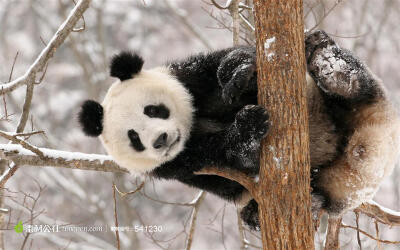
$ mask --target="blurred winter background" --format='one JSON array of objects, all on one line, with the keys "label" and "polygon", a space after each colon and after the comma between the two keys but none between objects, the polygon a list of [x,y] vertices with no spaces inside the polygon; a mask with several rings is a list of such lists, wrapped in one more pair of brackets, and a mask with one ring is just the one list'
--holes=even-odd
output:
[{"label": "blurred winter background", "polygon": [[[155,0],[95,0],[84,14],[85,31],[70,34],[66,41],[57,51],[48,66],[46,74],[41,84],[35,87],[30,119],[25,131],[44,130],[47,134],[31,137],[30,142],[41,147],[89,153],[105,153],[98,140],[85,137],[78,126],[76,115],[82,101],[89,98],[101,101],[112,80],[108,74],[108,63],[111,56],[118,51],[126,49],[138,51],[145,59],[145,68],[162,64],[168,60],[182,58],[197,52],[232,46],[231,19],[228,11],[219,10],[207,1]],[[69,249],[115,249],[116,234],[109,229],[115,224],[112,182],[122,191],[132,191],[143,181],[130,175],[55,168],[25,167],[19,169],[4,187],[2,208],[8,209],[2,230],[5,249]],[[361,0],[337,2],[333,1],[306,0],[304,10],[308,29],[316,26],[327,31],[343,46],[355,52],[384,82],[393,101],[399,106],[400,88],[400,31],[399,26],[400,0]],[[123,198],[117,195],[117,203],[119,226],[161,225],[161,232],[132,231],[119,233],[121,249],[185,249],[194,206],[188,205],[200,192],[174,181],[147,180],[141,191]],[[21,75],[26,71],[74,6],[73,0],[0,0],[0,82],[8,82],[13,62],[16,57],[13,79]],[[243,245],[243,238],[239,232],[236,208],[208,193],[199,205],[193,240],[192,249],[240,249]],[[27,221],[33,216],[34,224],[50,224],[86,226],[103,226],[103,232],[37,233],[29,235],[15,233],[13,229],[18,220]],[[0,130],[14,131],[24,102],[25,90],[21,88],[4,97],[0,104],[0,116],[4,116],[6,104],[9,120],[0,121]],[[378,203],[395,210],[400,210],[400,168],[397,168],[392,176],[385,181],[375,198]],[[358,249],[356,232],[351,229],[341,229],[341,245],[343,249]],[[400,228],[379,225],[379,238],[400,241]],[[385,245],[360,234],[363,249],[398,249],[399,245]],[[259,235],[244,229],[249,250],[261,247]],[[360,228],[376,236],[375,222],[361,214]],[[241,44],[252,42],[251,28],[242,21]],[[355,213],[347,213],[345,224],[355,225]],[[316,246],[322,246],[323,229],[316,237]],[[242,14],[252,23],[246,9]],[[251,0],[242,2],[251,7]],[[0,139],[1,144],[8,141]]]}]

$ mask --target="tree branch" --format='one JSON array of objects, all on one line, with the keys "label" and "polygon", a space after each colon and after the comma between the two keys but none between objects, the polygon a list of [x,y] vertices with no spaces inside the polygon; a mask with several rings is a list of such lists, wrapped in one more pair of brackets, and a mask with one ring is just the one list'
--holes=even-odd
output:
[{"label": "tree branch", "polygon": [[330,250],[339,249],[340,245],[339,244],[339,236],[342,218],[330,218],[328,224],[328,229],[325,242],[325,250]]},{"label": "tree branch", "polygon": [[357,227],[352,226],[348,225],[342,223],[341,226],[343,228],[348,228],[356,230],[359,233],[361,233],[370,238],[378,242],[386,244],[400,244],[400,241],[396,241],[384,240],[377,238],[366,232],[362,230]]},{"label": "tree branch", "polygon": [[113,187],[113,192],[114,210],[114,214],[115,226],[116,230],[115,230],[117,246],[117,250],[120,250],[120,243],[119,230],[118,217],[117,210],[116,193],[116,186],[114,182],[113,181],[112,189]]},{"label": "tree branch", "polygon": [[220,169],[213,166],[208,166],[199,171],[195,172],[195,174],[200,175],[215,175],[223,177],[237,182],[245,187],[250,193],[253,197],[253,198],[257,200],[258,196],[256,192],[257,192],[256,182],[255,182],[253,178],[248,176],[244,173],[231,169]]},{"label": "tree branch", "polygon": [[372,218],[373,218],[382,223],[387,225],[394,226],[400,226],[400,213],[384,207],[373,201],[368,203],[364,203],[356,209],[354,210],[360,212],[361,212]]},{"label": "tree branch", "polygon": [[190,250],[192,246],[193,239],[195,230],[197,217],[199,210],[199,208],[201,204],[205,197],[206,193],[207,192],[201,191],[192,203],[193,203],[193,208],[190,219],[190,225],[189,234],[186,241],[185,250]]},{"label": "tree branch", "polygon": [[54,35],[51,40],[48,44],[41,52],[34,62],[29,68],[24,75],[19,77],[13,81],[0,85],[0,95],[10,92],[18,88],[23,85],[33,84],[35,81],[36,74],[44,70],[48,61],[54,54],[56,50],[65,40],[81,17],[86,10],[89,6],[91,0],[80,0],[78,4],[74,7],[70,14]]},{"label": "tree branch", "polygon": [[[43,153],[44,157],[41,157],[17,144],[0,144],[0,158],[6,159],[11,161],[18,165],[24,165],[42,167],[48,166],[69,168],[73,169],[90,170],[109,172],[129,173],[128,170],[117,165],[110,156],[95,154],[88,154],[55,150],[44,148],[37,148]],[[0,177],[0,187],[2,184],[4,175]]]},{"label": "tree branch", "polygon": [[42,158],[44,157],[43,153],[36,147],[21,139],[17,138],[17,135],[15,135],[2,131],[0,131],[0,136],[1,136],[11,141],[12,142],[19,144],[26,149],[27,149]]}]

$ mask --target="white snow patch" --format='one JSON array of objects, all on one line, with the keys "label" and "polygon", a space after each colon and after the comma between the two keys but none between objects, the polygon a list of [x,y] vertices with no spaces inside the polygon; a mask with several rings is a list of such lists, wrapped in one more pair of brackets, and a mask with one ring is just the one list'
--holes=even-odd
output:
[{"label": "white snow patch", "polygon": [[369,200],[373,198],[374,195],[377,190],[373,188],[369,187],[362,189],[357,191],[356,194],[358,201],[364,202]]},{"label": "white snow patch", "polygon": [[267,58],[268,63],[269,62],[272,61],[275,55],[275,53],[272,49],[271,51],[271,46],[275,43],[276,39],[277,38],[273,37],[271,38],[267,38],[264,44],[264,52]]},{"label": "white snow patch", "polygon": [[275,55],[275,53],[271,52],[266,55],[267,56],[267,60],[268,62],[272,61]]},{"label": "white snow patch", "polygon": [[[53,159],[62,158],[66,160],[66,161],[79,160],[85,160],[92,161],[99,160],[101,164],[105,162],[103,161],[111,161],[113,160],[111,156],[98,154],[87,154],[79,152],[74,152],[62,151],[45,148],[38,148],[46,157],[53,158]],[[16,144],[0,144],[0,150],[14,151],[18,151],[20,155],[21,154],[29,156],[35,156],[36,154],[24,148],[20,145]]]},{"label": "white snow patch", "polygon": [[259,175],[256,175],[254,178],[254,182],[258,183],[259,181]]},{"label": "white snow patch", "polygon": [[373,206],[374,205],[378,206],[381,210],[385,212],[396,216],[400,216],[400,212],[392,210],[388,208],[382,206],[374,201],[370,201],[369,204],[370,202]]},{"label": "white snow patch", "polygon": [[[329,83],[333,85],[337,85],[338,82],[341,82],[337,79],[337,75],[336,72],[340,72],[345,70],[347,66],[347,63],[343,60],[339,58],[336,58],[332,51],[333,51],[333,46],[329,46],[325,48],[324,48],[321,53],[316,56],[316,59],[315,63],[318,67],[321,75],[325,76]],[[328,91],[322,87],[324,86],[320,86],[322,90],[326,91]],[[351,84],[349,84],[349,90],[351,90]],[[316,83],[319,85],[321,84]]]},{"label": "white snow patch", "polygon": [[281,168],[281,161],[282,161],[281,157],[277,158],[279,157],[273,156],[273,161],[277,164],[275,165],[279,168]]},{"label": "white snow patch", "polygon": [[267,39],[266,40],[264,44],[264,49],[269,49],[271,47],[272,43],[274,43],[276,40],[276,38],[274,37]]}]

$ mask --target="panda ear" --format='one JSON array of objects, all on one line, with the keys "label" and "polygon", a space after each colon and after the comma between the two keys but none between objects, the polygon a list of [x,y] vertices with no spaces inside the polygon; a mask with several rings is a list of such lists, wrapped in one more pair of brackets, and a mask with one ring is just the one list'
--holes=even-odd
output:
[{"label": "panda ear", "polygon": [[103,107],[98,102],[90,100],[87,100],[82,104],[81,109],[78,116],[79,122],[81,124],[83,132],[88,136],[90,136],[94,137],[98,136],[102,133],[103,127]]},{"label": "panda ear", "polygon": [[130,79],[136,74],[140,72],[142,68],[144,62],[142,58],[138,55],[134,53],[128,52],[121,52],[113,57],[111,61],[110,70],[110,75],[118,78],[122,81],[129,79]]}]

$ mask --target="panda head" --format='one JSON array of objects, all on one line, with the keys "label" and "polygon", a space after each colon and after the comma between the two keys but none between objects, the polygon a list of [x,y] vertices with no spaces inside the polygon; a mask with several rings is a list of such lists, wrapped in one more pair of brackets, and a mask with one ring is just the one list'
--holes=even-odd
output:
[{"label": "panda head", "polygon": [[121,80],[113,84],[109,89],[102,104],[89,100],[84,102],[79,113],[79,121],[85,134],[89,136],[99,136],[105,148],[118,164],[136,173],[150,171],[163,163],[171,160],[181,152],[190,134],[193,112],[192,97],[183,85],[169,73],[167,68],[156,68],[142,71],[143,61],[138,55],[127,52],[123,52],[113,58],[111,64],[111,76],[117,77]]}]

